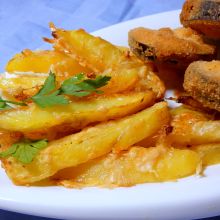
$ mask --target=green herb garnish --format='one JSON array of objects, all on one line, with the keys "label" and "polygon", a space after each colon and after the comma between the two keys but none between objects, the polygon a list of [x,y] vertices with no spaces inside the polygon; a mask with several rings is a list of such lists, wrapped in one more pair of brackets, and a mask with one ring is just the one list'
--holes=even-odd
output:
[{"label": "green herb garnish", "polygon": [[69,100],[62,95],[58,95],[60,94],[60,89],[56,90],[56,82],[55,73],[54,75],[51,71],[43,86],[39,91],[39,92],[32,97],[30,98],[34,103],[43,108],[48,107],[50,107],[56,105],[64,105],[69,103]]},{"label": "green herb garnish", "polygon": [[[65,105],[69,103],[69,100],[63,95],[67,95],[79,97],[87,96],[93,93],[101,94],[103,91],[97,89],[107,85],[108,81],[112,78],[108,76],[98,76],[94,79],[88,79],[85,75],[81,73],[74,76],[64,81],[58,89],[57,86],[56,78],[54,73],[50,72],[50,73],[44,84],[37,94],[22,102],[17,102],[13,101],[5,100],[0,97],[0,110],[5,110],[13,108],[8,104],[11,104],[23,106],[27,106],[27,102],[32,101],[37,105],[42,108],[50,107],[57,105]],[[20,162],[24,164],[31,163],[39,151],[47,146],[47,140],[41,140],[33,142],[25,140],[25,141],[16,143],[12,145],[6,150],[0,153],[0,158],[14,157]]]},{"label": "green herb garnish", "polygon": [[13,101],[5,100],[0,97],[0,110],[4,110],[12,108],[9,104],[8,106],[8,103],[16,105],[24,106],[28,105],[26,103],[22,102],[17,102]]},{"label": "green herb garnish", "polygon": [[98,90],[97,89],[106,85],[111,78],[112,77],[106,76],[98,76],[94,79],[90,79],[86,78],[84,74],[80,73],[82,74],[77,74],[77,75],[70,78],[64,81],[61,86],[61,93],[63,94],[76,96],[77,97],[81,97],[89,95],[94,92],[99,94],[104,92]]},{"label": "green herb garnish", "polygon": [[42,108],[51,107],[57,105],[65,105],[69,103],[69,100],[63,95],[68,95],[72,96],[81,97],[87,96],[93,93],[101,94],[104,92],[97,89],[106,85],[112,77],[106,76],[98,76],[94,79],[90,79],[86,77],[83,73],[78,74],[62,82],[61,87],[57,88],[56,78],[54,73],[50,72],[48,78],[46,79],[44,84],[37,94],[28,99],[21,102],[16,102],[12,101],[4,100],[0,97],[0,110],[4,110],[12,108],[8,103],[16,105],[26,106],[28,101],[32,100],[35,104]]},{"label": "green herb garnish", "polygon": [[6,150],[0,153],[0,158],[6,158],[11,156],[15,158],[20,162],[24,164],[27,164],[32,162],[34,158],[40,150],[46,147],[48,142],[46,141],[48,140],[41,140],[39,141],[32,142],[28,141],[20,142],[14,144]]}]

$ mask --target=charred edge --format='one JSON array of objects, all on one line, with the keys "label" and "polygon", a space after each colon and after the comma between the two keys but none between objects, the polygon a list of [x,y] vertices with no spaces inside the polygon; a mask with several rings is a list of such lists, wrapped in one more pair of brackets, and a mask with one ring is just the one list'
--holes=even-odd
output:
[{"label": "charred edge", "polygon": [[178,60],[174,59],[167,59],[169,60],[164,61],[168,63],[177,65],[179,62]]},{"label": "charred edge", "polygon": [[52,31],[52,33],[51,33],[54,38],[58,38],[58,36],[56,32],[57,31]]},{"label": "charred edge", "polygon": [[154,48],[138,42],[137,45],[138,46],[134,48],[133,46],[133,51],[136,55],[141,57],[142,59],[146,60],[155,61],[157,57],[156,57]]},{"label": "charred edge", "polygon": [[139,49],[140,47],[145,58],[149,59],[147,60],[155,61],[157,57],[156,58],[155,49],[153,47],[140,43],[138,43],[139,47]]},{"label": "charred edge", "polygon": [[48,38],[46,37],[41,38],[44,39],[42,40],[48,43],[52,44],[56,41],[53,39]]},{"label": "charred edge", "polygon": [[177,103],[187,104],[190,98],[191,99],[193,98],[190,96],[182,95],[184,96],[180,96],[176,99]]}]

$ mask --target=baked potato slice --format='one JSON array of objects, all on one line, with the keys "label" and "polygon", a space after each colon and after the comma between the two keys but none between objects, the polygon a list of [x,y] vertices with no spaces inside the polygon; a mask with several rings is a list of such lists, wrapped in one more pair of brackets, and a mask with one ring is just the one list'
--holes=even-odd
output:
[{"label": "baked potato slice", "polygon": [[81,132],[65,137],[61,139],[49,142],[47,148],[43,149],[39,153],[30,164],[25,165],[17,161],[15,158],[11,157],[2,160],[5,169],[8,175],[15,184],[22,185],[30,184],[44,179],[53,175],[58,171],[62,169],[79,165],[93,159],[104,155],[112,151],[117,152],[128,149],[131,146],[143,139],[153,135],[158,130],[169,122],[169,111],[165,102],[160,102],[149,108],[138,113],[118,120],[106,122],[83,130]]},{"label": "baked potato slice", "polygon": [[172,110],[171,112],[172,118],[171,125],[172,127],[172,131],[168,137],[172,143],[176,146],[191,146],[195,145],[204,144],[215,143],[220,142],[220,121],[218,120],[210,120],[213,119],[211,115],[205,114],[191,109],[186,107],[182,107],[182,108]]},{"label": "baked potato slice", "polygon": [[[37,93],[44,83],[46,79],[46,76],[23,75],[18,74],[17,77],[13,78],[8,78],[4,77],[4,76],[0,78],[0,88],[4,96],[10,99],[20,100],[21,101],[29,98],[33,96]],[[133,70],[125,70],[124,73],[123,79],[124,81],[120,81],[116,82],[116,78],[114,77],[108,82],[108,86],[103,87],[102,90],[105,94],[110,95],[112,95],[117,88],[122,87],[124,86],[125,80],[127,82],[135,81],[137,80],[133,77],[135,73]],[[62,83],[64,78],[65,77],[56,77],[57,83],[58,85]],[[113,72],[112,71],[111,76],[115,75],[117,78],[117,72]],[[138,84],[144,84],[144,82],[148,79],[144,79],[142,83],[142,81]],[[109,75],[106,71],[105,75]],[[137,89],[138,92],[140,92],[140,89]],[[111,90],[108,89],[111,88]]]},{"label": "baked potato slice", "polygon": [[24,72],[41,73],[47,73],[51,70],[53,70],[56,74],[58,78],[67,78],[78,73],[84,72],[85,73],[90,73],[91,71],[90,69],[82,66],[76,61],[63,53],[57,52],[59,51],[47,50],[40,50],[32,51],[27,49],[18,54],[16,54],[7,64],[5,68],[8,73]]},{"label": "baked potato slice", "polygon": [[152,182],[158,182],[174,180],[190,175],[195,174],[200,164],[200,159],[198,154],[192,150],[184,149],[183,150],[158,146],[149,148],[137,147],[133,147],[129,150],[120,154],[111,153],[106,156],[93,160],[79,166],[65,169],[58,172],[52,179],[58,183],[67,187],[81,187],[94,186],[115,187],[122,186],[126,187],[141,183]]},{"label": "baked potato slice", "polygon": [[163,96],[165,89],[163,84],[159,78],[154,74],[150,66],[146,66],[141,62],[134,56],[130,56],[128,52],[123,51],[117,47],[99,37],[95,37],[87,33],[81,29],[80,30],[66,31],[61,29],[57,29],[54,25],[51,25],[52,34],[55,40],[52,40],[55,50],[60,51],[66,54],[79,62],[82,66],[87,66],[95,72],[102,74],[111,76],[112,78],[110,83],[104,88],[105,92],[114,93],[122,92],[134,89],[141,90],[152,90],[156,94],[157,98],[161,98]]},{"label": "baked potato slice", "polygon": [[[70,104],[63,106],[62,105],[43,109],[34,104],[31,104],[27,107],[20,107],[18,108],[0,112],[0,129],[4,129],[10,131],[17,131],[22,132],[31,139],[51,138],[64,129],[63,124],[70,132],[79,130],[91,123],[105,121],[110,119],[114,119],[126,116],[137,112],[145,108],[154,104],[155,98],[153,92],[149,91],[144,93],[135,93],[107,96],[108,97],[102,96],[94,98],[89,98],[82,100],[72,100]],[[52,137],[49,136],[53,133]]]},{"label": "baked potato slice", "polygon": [[12,100],[10,99],[20,100],[24,100],[30,97],[31,97],[37,93],[44,83],[47,77],[42,75],[42,76],[22,75],[16,77],[10,78],[6,78],[4,75],[0,77],[0,88],[2,93],[7,99]]},{"label": "baked potato slice", "polygon": [[205,144],[192,147],[191,149],[197,152],[200,156],[201,157],[203,166],[213,165],[216,164],[220,163],[220,144],[218,143],[214,143],[212,144]]}]

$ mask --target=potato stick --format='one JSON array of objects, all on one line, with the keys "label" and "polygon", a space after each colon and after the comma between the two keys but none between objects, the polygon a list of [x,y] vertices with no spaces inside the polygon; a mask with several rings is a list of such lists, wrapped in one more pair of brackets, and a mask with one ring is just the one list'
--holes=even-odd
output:
[{"label": "potato stick", "polygon": [[180,107],[182,108],[175,109],[171,111],[172,117],[171,125],[173,128],[173,130],[169,137],[171,141],[175,146],[179,146],[194,145],[212,143],[219,142],[220,140],[220,121],[216,120],[210,120],[212,116],[184,107]]},{"label": "potato stick", "polygon": [[170,137],[172,141],[175,145],[193,145],[204,144],[220,142],[220,121],[207,121],[203,122],[197,122],[193,124],[188,124],[188,126],[182,127],[182,131],[178,127],[178,132],[174,130],[175,131],[171,133]]},{"label": "potato stick", "polygon": [[220,163],[220,143],[215,143],[213,144],[205,144],[197,146],[192,147],[191,149],[195,151],[199,154],[202,159],[202,164],[205,166],[216,164]]},{"label": "potato stick", "polygon": [[52,34],[55,39],[54,48],[60,51],[64,52],[64,50],[68,51],[68,54],[75,59],[84,63],[93,70],[97,72],[101,71],[102,72],[108,69],[114,69],[121,64],[128,62],[132,62],[133,66],[132,67],[140,66],[140,62],[137,63],[133,62],[133,58],[129,57],[130,56],[125,56],[125,53],[115,46],[110,43],[99,37],[95,37],[87,33],[82,29],[70,31],[65,31],[61,29],[57,29],[54,27],[55,29],[52,28]]},{"label": "potato stick", "polygon": [[65,168],[75,166],[106,154],[112,151],[119,152],[128,148],[146,137],[150,136],[163,126],[167,124],[169,120],[169,112],[167,108],[167,105],[164,101],[136,114],[117,120],[104,123],[85,129],[80,132],[49,143],[48,147],[42,150],[30,164],[25,165],[17,161],[15,158],[11,157],[2,161],[8,175],[12,180],[16,184],[22,185],[29,184],[42,180],[53,175],[58,171]]},{"label": "potato stick", "polygon": [[197,153],[196,153],[191,150],[183,150],[158,146],[158,147],[145,148],[141,147],[132,147],[129,151],[119,154],[110,153],[106,156],[93,160],[79,166],[65,169],[58,172],[52,179],[57,180],[58,184],[61,184],[67,187],[75,187],[98,186],[110,187],[125,186],[129,186],[141,183],[152,182],[157,182],[173,180],[194,174],[195,174],[200,164],[200,159]]},{"label": "potato stick", "polygon": [[[30,76],[25,75],[19,76],[18,74],[18,77],[14,78],[10,78],[0,77],[0,88],[3,93],[6,97],[11,97],[19,100],[23,100],[28,98],[32,96],[37,93],[43,84],[47,76],[38,76],[40,77],[28,75]],[[125,81],[130,82],[137,83],[137,78],[133,77],[136,75],[136,71],[133,69],[129,69],[127,70],[123,70],[123,80],[115,81],[117,79],[118,80],[117,72],[111,72],[112,78],[108,83],[108,85],[102,88],[102,89],[106,95],[111,94],[119,88],[124,86]],[[60,82],[62,81],[62,78],[58,77],[56,77],[57,81]],[[107,71],[102,75],[109,75]],[[113,76],[115,75],[116,77]]]},{"label": "potato stick", "polygon": [[44,84],[45,80],[48,77],[44,76],[24,76],[24,75],[20,77],[10,78],[5,78],[3,74],[3,78],[1,75],[0,80],[0,88],[2,91],[9,90],[18,90],[16,91],[23,89],[29,89],[35,87],[40,86]]},{"label": "potato stick", "polygon": [[[159,78],[153,73],[151,68],[145,65],[141,62],[135,57],[130,55],[124,52],[117,47],[99,37],[95,37],[87,33],[81,29],[80,30],[66,31],[57,28],[52,25],[51,24],[52,34],[54,38],[53,42],[55,50],[57,50],[67,54],[72,57],[76,60],[82,65],[87,66],[92,69],[92,70],[101,74],[107,74],[112,77],[112,79],[115,85],[107,85],[105,90],[113,93],[127,91],[133,88],[138,88],[144,90],[153,90],[158,98],[162,97],[164,93],[165,89],[163,84]],[[136,81],[142,81],[139,86]],[[128,77],[134,80],[126,80],[127,76]],[[117,86],[117,83],[120,83],[120,86]]]},{"label": "potato stick", "polygon": [[78,73],[83,72],[87,73],[92,71],[89,68],[83,67],[76,61],[63,53],[57,52],[58,51],[42,50],[33,51],[29,50],[25,50],[21,52],[23,53],[17,54],[10,60],[6,66],[6,71],[10,73],[23,72],[44,73],[48,73],[51,69],[54,70],[57,75],[58,76],[67,78],[68,77],[74,75]]},{"label": "potato stick", "polygon": [[0,112],[0,129],[3,129],[11,131],[29,132],[46,130],[49,128],[63,124],[71,124],[71,128],[80,129],[92,122],[96,122],[105,121],[111,119],[119,118],[136,112],[148,106],[153,105],[154,101],[154,95],[151,91],[144,93],[133,93],[122,95],[105,96],[101,96],[97,98],[93,98],[82,100],[72,100],[70,104],[63,106],[57,106],[43,109],[33,104],[26,107],[22,107],[15,109]]}]

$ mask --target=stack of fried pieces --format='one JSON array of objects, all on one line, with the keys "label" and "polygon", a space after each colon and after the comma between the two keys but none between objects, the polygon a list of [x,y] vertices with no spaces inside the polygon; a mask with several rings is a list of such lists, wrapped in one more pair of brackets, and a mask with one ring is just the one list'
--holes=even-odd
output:
[{"label": "stack of fried pieces", "polygon": [[[69,31],[57,28],[51,23],[52,39],[43,39],[54,46],[52,50],[46,50],[32,51],[27,49],[16,55],[6,65],[7,74],[0,77],[0,88],[4,98],[0,98],[0,158],[8,176],[16,185],[38,185],[59,184],[69,187],[100,186],[114,187],[119,186],[129,186],[141,183],[174,180],[197,173],[201,174],[205,167],[211,164],[220,163],[220,121],[216,120],[218,116],[220,91],[218,87],[220,78],[220,61],[210,61],[217,58],[218,42],[220,35],[218,28],[220,24],[218,13],[220,1],[208,0],[186,0],[181,15],[181,22],[185,27],[173,30],[169,28],[163,28],[159,30],[152,30],[144,28],[137,28],[129,31],[129,44],[131,49],[116,46],[98,37],[93,36],[80,29]],[[169,75],[171,69],[178,73],[185,72],[183,86],[185,90],[184,94],[178,92],[178,97],[172,99],[189,104],[170,109],[164,98],[166,83],[161,80],[162,76],[156,70],[161,68],[168,69],[168,83],[172,81],[175,85],[180,82]]]},{"label": "stack of fried pieces", "polygon": [[[178,28],[173,30],[169,28],[162,28],[158,30],[154,30],[140,27],[134,29],[129,32],[129,44],[132,52],[145,62],[153,61],[158,67],[162,64],[170,67],[177,68],[179,72],[185,71],[184,81],[183,86],[187,94],[193,98],[193,100],[187,100],[188,102],[203,106],[203,107],[220,111],[220,91],[219,87],[220,83],[220,61],[215,61],[218,59],[218,55],[220,35],[220,0],[186,0],[183,6],[180,16],[180,20],[184,27]],[[180,99],[185,101],[185,99]]]}]

